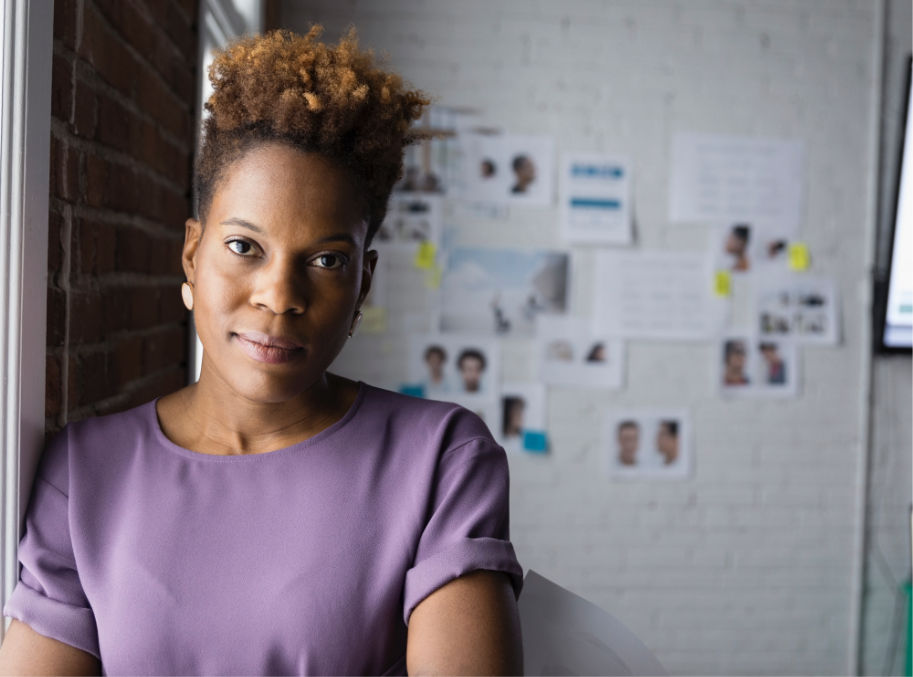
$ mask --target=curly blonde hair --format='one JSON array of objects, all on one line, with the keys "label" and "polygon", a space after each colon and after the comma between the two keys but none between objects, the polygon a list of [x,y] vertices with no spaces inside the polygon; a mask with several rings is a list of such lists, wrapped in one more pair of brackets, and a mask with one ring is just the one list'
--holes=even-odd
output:
[{"label": "curly blonde hair", "polygon": [[317,41],[323,28],[316,24],[303,36],[282,29],[260,36],[242,36],[216,55],[208,73],[214,91],[205,106],[210,115],[204,122],[202,142],[196,168],[199,216],[204,222],[216,189],[229,166],[249,151],[267,143],[278,142],[334,160],[349,171],[362,198],[369,243],[384,218],[392,189],[403,173],[403,148],[424,138],[411,124],[420,118],[431,100],[422,91],[410,89],[400,76],[377,63],[373,50],[360,50],[355,29],[351,27],[334,47]]}]

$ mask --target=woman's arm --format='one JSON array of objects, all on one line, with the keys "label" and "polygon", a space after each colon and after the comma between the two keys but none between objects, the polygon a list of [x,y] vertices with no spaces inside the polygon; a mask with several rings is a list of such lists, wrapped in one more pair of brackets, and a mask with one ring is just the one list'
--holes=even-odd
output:
[{"label": "woman's arm", "polygon": [[499,572],[479,570],[459,577],[435,591],[415,607],[409,621],[407,648],[407,669],[409,675],[523,675],[522,642],[519,615],[514,593],[507,575]]},{"label": "woman's arm", "polygon": [[26,624],[13,619],[0,648],[0,675],[100,675],[100,661],[93,655],[64,643],[41,635]]}]

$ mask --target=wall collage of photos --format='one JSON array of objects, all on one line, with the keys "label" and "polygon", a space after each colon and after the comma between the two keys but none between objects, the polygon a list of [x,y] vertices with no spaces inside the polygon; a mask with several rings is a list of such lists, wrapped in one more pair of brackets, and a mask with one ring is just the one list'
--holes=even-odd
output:
[{"label": "wall collage of photos", "polygon": [[[800,345],[838,345],[841,336],[836,281],[810,273],[811,256],[799,237],[804,205],[805,147],[801,141],[701,134],[675,134],[671,150],[670,221],[705,224],[713,235],[711,251],[704,253],[643,249],[637,246],[631,201],[633,168],[628,158],[608,154],[556,153],[554,140],[546,136],[524,136],[480,128],[478,114],[437,106],[419,123],[436,137],[407,150],[405,174],[390,202],[388,215],[372,245],[380,254],[361,329],[333,365],[338,373],[410,395],[457,403],[477,413],[508,453],[548,454],[547,396],[550,387],[617,390],[625,388],[626,343],[635,341],[698,342],[716,345],[713,373],[720,398],[795,398],[801,395]],[[603,412],[603,469],[610,479],[686,479],[693,476],[695,463],[691,418],[687,406],[672,408],[615,409]],[[489,223],[493,231],[512,209],[529,210],[554,207],[557,199],[559,220],[554,226],[566,250],[466,245],[459,238],[463,219]],[[585,316],[571,313],[573,246],[597,252],[592,314]],[[504,361],[526,360],[524,382],[501,379]],[[526,349],[510,355],[501,351],[525,341]]]}]

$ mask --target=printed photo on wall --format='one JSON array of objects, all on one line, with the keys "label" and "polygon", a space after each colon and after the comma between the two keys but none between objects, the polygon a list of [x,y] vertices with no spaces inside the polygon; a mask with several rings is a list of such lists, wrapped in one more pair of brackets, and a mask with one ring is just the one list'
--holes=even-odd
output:
[{"label": "printed photo on wall", "polygon": [[496,439],[508,452],[517,452],[526,451],[541,454],[547,450],[546,437],[546,389],[542,384],[534,383],[523,384],[517,383],[504,383],[501,388],[500,415],[497,428],[490,428]]},{"label": "printed photo on wall", "polygon": [[462,144],[464,164],[464,198],[471,202],[490,202],[544,206],[552,204],[554,199],[554,143],[552,137],[473,133],[463,135]]},{"label": "printed photo on wall", "polygon": [[473,408],[465,403],[486,400],[496,403],[500,392],[500,347],[498,341],[489,337],[460,335],[414,334],[409,336],[409,379],[402,391],[431,399],[446,401],[457,401],[468,408]]},{"label": "printed photo on wall", "polygon": [[607,475],[613,479],[629,479],[672,480],[689,478],[693,473],[694,461],[691,440],[691,422],[689,412],[683,409],[640,409],[636,410],[612,410],[606,418],[604,433],[604,465]]},{"label": "printed photo on wall", "polygon": [[587,318],[564,316],[543,316],[538,317],[537,333],[539,377],[542,382],[551,385],[613,389],[620,389],[623,385],[623,376],[625,360],[625,345],[623,339],[616,337],[612,338],[592,332],[592,321]]},{"label": "printed photo on wall", "polygon": [[463,160],[463,189],[461,197],[466,201],[476,203],[505,203],[510,180],[502,134],[465,133],[460,136],[461,153]]},{"label": "printed photo on wall", "polygon": [[455,248],[450,253],[441,286],[441,330],[448,332],[490,333],[496,335],[534,335],[537,316],[564,313],[568,303],[569,254],[561,252],[484,248]]},{"label": "printed photo on wall", "polygon": [[545,206],[553,204],[554,198],[554,143],[552,137],[534,136],[505,135],[504,142],[505,157],[510,171],[509,178],[508,195],[509,203]]},{"label": "printed photo on wall", "polygon": [[443,227],[443,198],[438,195],[404,193],[393,195],[390,200],[387,215],[376,234],[374,242],[383,245],[405,245],[413,247],[426,242],[440,246]]},{"label": "printed photo on wall", "polygon": [[717,231],[718,235],[715,250],[716,270],[728,270],[733,273],[746,273],[773,265],[778,265],[787,270],[789,239],[785,233],[769,226],[764,227],[745,222],[722,225]]},{"label": "printed photo on wall", "polygon": [[831,278],[815,277],[804,274],[785,274],[765,275],[755,281],[756,330],[760,340],[791,340],[798,343],[826,345],[838,345],[840,336],[840,320],[839,303],[836,281]]},{"label": "printed photo on wall", "polygon": [[722,396],[736,398],[792,398],[798,395],[798,349],[792,342],[770,339],[759,340],[744,334],[730,333],[723,338],[719,345],[719,364],[717,383]]}]

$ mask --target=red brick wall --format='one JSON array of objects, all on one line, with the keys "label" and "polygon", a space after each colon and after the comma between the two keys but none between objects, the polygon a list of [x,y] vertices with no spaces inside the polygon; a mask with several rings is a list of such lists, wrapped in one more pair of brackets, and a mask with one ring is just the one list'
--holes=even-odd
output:
[{"label": "red brick wall", "polygon": [[123,410],[183,386],[187,367],[187,317],[179,292],[183,279],[180,257],[185,219],[191,214],[191,185],[196,95],[197,0],[55,0],[50,196],[46,424],[50,435],[68,421]]}]

